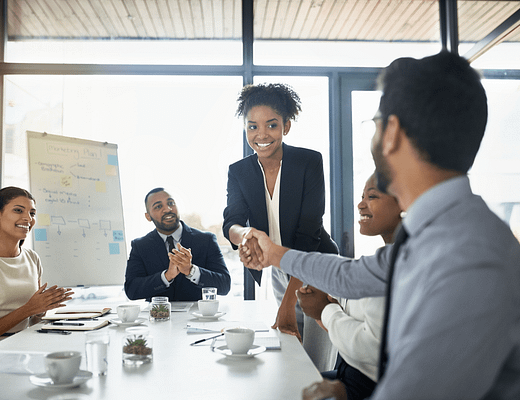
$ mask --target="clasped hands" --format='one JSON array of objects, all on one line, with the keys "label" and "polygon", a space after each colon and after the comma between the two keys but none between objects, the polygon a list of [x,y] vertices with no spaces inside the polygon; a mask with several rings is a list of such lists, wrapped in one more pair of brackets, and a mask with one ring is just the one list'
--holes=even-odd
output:
[{"label": "clasped hands", "polygon": [[192,258],[191,250],[184,247],[179,243],[177,243],[177,249],[174,249],[168,254],[170,262],[169,263],[169,269],[166,271],[165,276],[168,281],[172,280],[180,273],[186,275],[190,274]]},{"label": "clasped hands", "polygon": [[260,270],[271,265],[270,258],[271,249],[276,246],[271,240],[265,232],[253,228],[249,228],[244,236],[242,242],[239,246],[239,254],[241,262],[249,269]]}]

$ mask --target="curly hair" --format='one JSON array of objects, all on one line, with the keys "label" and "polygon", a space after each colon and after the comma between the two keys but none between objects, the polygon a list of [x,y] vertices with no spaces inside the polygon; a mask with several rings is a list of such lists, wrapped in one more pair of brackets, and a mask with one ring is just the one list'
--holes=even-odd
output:
[{"label": "curly hair", "polygon": [[259,84],[257,85],[247,85],[243,87],[238,98],[238,107],[235,115],[238,117],[243,116],[245,117],[251,109],[256,106],[269,106],[277,113],[282,116],[284,125],[289,119],[296,120],[297,115],[301,112],[301,102],[299,96],[290,86],[283,84]]}]

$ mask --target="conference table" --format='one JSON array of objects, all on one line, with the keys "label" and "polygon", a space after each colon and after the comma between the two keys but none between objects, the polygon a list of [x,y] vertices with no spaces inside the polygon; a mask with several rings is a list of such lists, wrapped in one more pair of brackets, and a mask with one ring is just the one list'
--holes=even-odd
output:
[{"label": "conference table", "polygon": [[[95,376],[75,388],[53,388],[37,386],[30,381],[31,373],[21,373],[4,362],[0,367],[0,400],[33,399],[65,400],[80,399],[140,400],[153,399],[164,399],[283,400],[300,399],[303,388],[322,378],[296,337],[270,329],[276,315],[276,307],[269,301],[245,301],[234,298],[221,297],[219,311],[226,314],[217,320],[219,326],[227,323],[231,326],[267,327],[268,332],[259,335],[278,335],[281,349],[265,351],[250,358],[235,359],[211,350],[211,340],[190,346],[194,341],[214,336],[214,333],[188,333],[187,325],[200,327],[200,321],[192,313],[198,311],[197,303],[188,303],[183,311],[172,312],[170,321],[153,322],[148,319],[147,303],[142,301],[142,309],[139,317],[144,318],[153,340],[153,362],[138,366],[124,366],[122,362],[122,349],[126,327],[112,323],[100,329],[109,332],[108,366],[107,375]],[[40,323],[0,341],[0,360],[12,360],[13,356],[31,354],[34,360],[40,360],[43,369],[43,356],[47,353],[64,350],[74,350],[83,352],[81,370],[85,370],[85,332],[76,331],[68,335],[36,332],[42,327]],[[99,318],[114,320],[117,316],[114,303],[111,313]],[[206,322],[202,324],[209,327],[213,322]],[[46,373],[44,369],[33,372]]]}]

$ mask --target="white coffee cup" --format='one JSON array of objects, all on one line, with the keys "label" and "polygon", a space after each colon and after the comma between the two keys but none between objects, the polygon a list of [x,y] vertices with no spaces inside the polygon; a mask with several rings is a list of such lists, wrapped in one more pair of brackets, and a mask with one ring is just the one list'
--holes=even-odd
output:
[{"label": "white coffee cup", "polygon": [[225,339],[228,347],[233,354],[246,354],[253,345],[255,334],[254,330],[247,328],[227,328],[224,332]]},{"label": "white coffee cup", "polygon": [[122,322],[134,322],[138,316],[140,312],[140,305],[134,304],[125,304],[123,305],[119,305],[117,308],[117,312],[118,316]]},{"label": "white coffee cup", "polygon": [[219,304],[219,300],[199,300],[198,302],[198,306],[200,313],[204,316],[213,316],[218,312]]},{"label": "white coffee cup", "polygon": [[79,370],[82,355],[80,352],[74,351],[61,351],[47,354],[44,359],[45,369],[49,376],[55,384],[62,384],[71,383]]}]

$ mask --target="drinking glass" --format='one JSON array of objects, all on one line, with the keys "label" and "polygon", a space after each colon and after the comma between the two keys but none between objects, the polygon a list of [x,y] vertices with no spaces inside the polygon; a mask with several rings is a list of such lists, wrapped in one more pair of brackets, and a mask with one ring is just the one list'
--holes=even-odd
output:
[{"label": "drinking glass", "polygon": [[109,335],[108,331],[96,331],[94,332],[87,332],[85,341],[86,349],[86,362],[87,370],[93,373],[93,375],[106,375],[108,363],[108,355]]},{"label": "drinking glass", "polygon": [[216,300],[217,298],[217,288],[209,287],[205,287],[207,288],[202,288],[202,300]]}]

